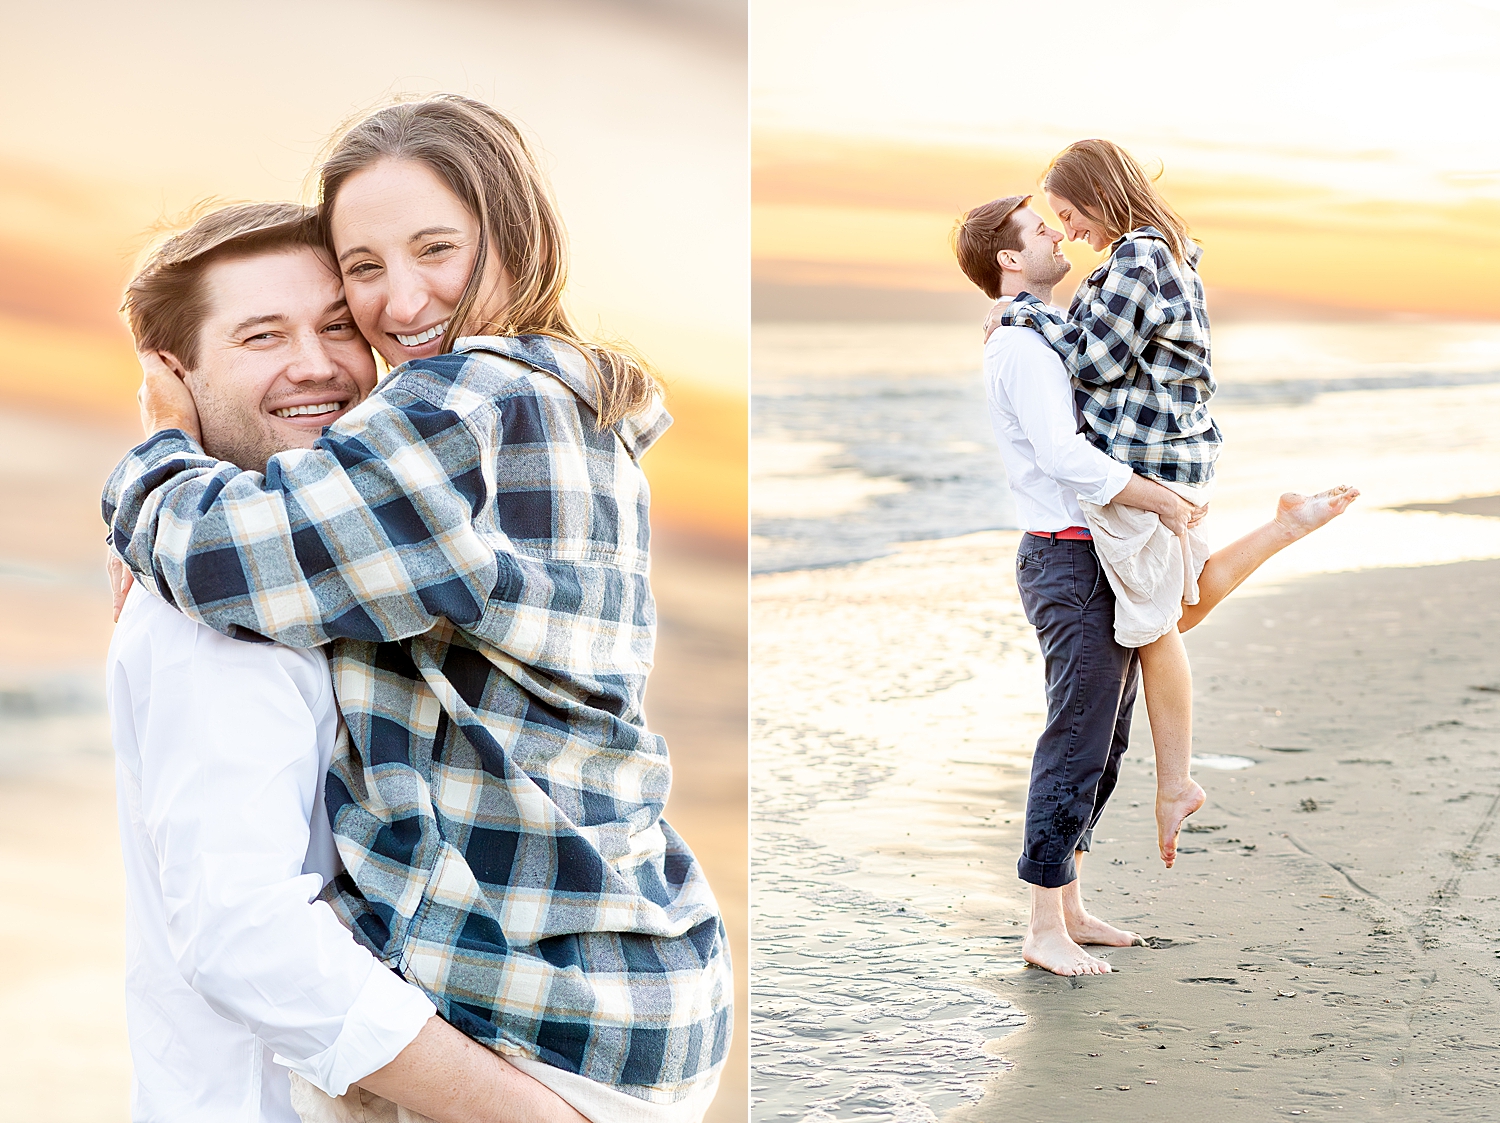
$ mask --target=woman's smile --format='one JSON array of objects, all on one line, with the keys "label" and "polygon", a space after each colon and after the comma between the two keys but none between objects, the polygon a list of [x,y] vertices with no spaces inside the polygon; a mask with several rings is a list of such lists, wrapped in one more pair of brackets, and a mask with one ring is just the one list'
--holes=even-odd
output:
[{"label": "woman's smile", "polygon": [[415,348],[443,336],[448,326],[447,321],[420,332],[409,335],[403,335],[399,333],[393,333],[398,342],[404,347]]},{"label": "woman's smile", "polygon": [[1098,220],[1091,217],[1082,208],[1064,197],[1048,192],[1047,196],[1048,204],[1057,216],[1070,241],[1084,240],[1093,250],[1102,251],[1108,247],[1112,240],[1103,231]]}]

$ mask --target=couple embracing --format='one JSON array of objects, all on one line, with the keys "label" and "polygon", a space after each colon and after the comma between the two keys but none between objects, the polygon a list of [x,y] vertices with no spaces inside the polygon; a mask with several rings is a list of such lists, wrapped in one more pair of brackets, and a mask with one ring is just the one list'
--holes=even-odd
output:
[{"label": "couple embracing", "polygon": [[1041,180],[1047,200],[1070,240],[1081,240],[1109,257],[1080,284],[1066,313],[1050,304],[1053,290],[1071,268],[1059,249],[1065,232],[1050,228],[1021,195],[997,199],[967,212],[954,228],[953,247],[964,273],[996,303],[985,326],[984,374],[990,411],[1023,532],[1015,574],[1026,616],[1036,630],[1044,661],[1048,715],[1033,758],[1019,876],[1031,886],[1032,908],[1022,952],[1028,963],[1065,976],[1110,971],[1086,946],[1130,946],[1144,941],[1090,914],[1083,905],[1079,875],[1093,832],[1118,779],[1138,684],[1144,689],[1156,760],[1158,845],[1165,866],[1173,866],[1181,825],[1206,799],[1191,775],[1192,682],[1181,634],[1194,626],[1272,555],[1344,512],[1359,494],[1345,485],[1311,496],[1283,494],[1273,520],[1213,553],[1198,528],[1211,498],[1221,435],[1207,407],[1215,389],[1210,360],[1209,321],[1197,266],[1202,252],[1140,165],[1121,147],[1097,138],[1072,144],[1054,159]]},{"label": "couple embracing", "polygon": [[135,1071],[132,1119],[696,1123],[712,1099],[729,1042],[732,987],[725,928],[699,863],[661,816],[671,780],[666,747],[642,713],[656,622],[648,574],[648,490],[637,460],[669,424],[653,375],[631,355],[584,340],[560,308],[568,268],[562,224],[528,146],[513,122],[475,100],[442,97],[383,108],[348,129],[320,171],[320,205],[238,204],[209,212],[157,248],[129,286],[124,307],[146,372],[140,403],[148,436],[111,474],[104,497],[119,620],[107,668],[128,901],[127,1009]]}]

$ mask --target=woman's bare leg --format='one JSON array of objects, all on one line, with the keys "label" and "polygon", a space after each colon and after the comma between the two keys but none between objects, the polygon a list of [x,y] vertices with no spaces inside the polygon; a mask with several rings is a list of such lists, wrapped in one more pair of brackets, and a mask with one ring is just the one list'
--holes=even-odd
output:
[{"label": "woman's bare leg", "polygon": [[1160,855],[1168,868],[1175,862],[1178,835],[1186,818],[1202,806],[1207,796],[1191,776],[1192,708],[1191,670],[1180,634],[1192,628],[1270,557],[1342,513],[1359,495],[1358,489],[1343,485],[1310,497],[1291,492],[1281,496],[1274,519],[1214,554],[1208,560],[1199,578],[1199,602],[1185,606],[1177,629],[1140,649],[1142,683],[1152,732],[1157,768],[1156,814]]},{"label": "woman's bare leg", "polygon": [[1191,778],[1192,706],[1191,670],[1180,633],[1174,629],[1139,650],[1142,681],[1153,739],[1157,773],[1156,814],[1160,855],[1168,869],[1174,864],[1178,834],[1186,818],[1202,806],[1206,798],[1202,788]]},{"label": "woman's bare leg", "polygon": [[1358,490],[1346,484],[1312,496],[1288,493],[1281,496],[1275,518],[1231,544],[1217,551],[1208,559],[1199,578],[1199,602],[1192,606],[1185,605],[1177,630],[1184,632],[1195,626],[1263,563],[1276,553],[1325,524],[1348,508],[1359,495]]}]

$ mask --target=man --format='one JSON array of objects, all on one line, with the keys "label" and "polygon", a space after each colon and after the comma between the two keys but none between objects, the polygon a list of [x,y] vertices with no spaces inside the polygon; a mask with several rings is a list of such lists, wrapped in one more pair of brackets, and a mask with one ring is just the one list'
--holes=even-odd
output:
[{"label": "man", "polygon": [[[1096,825],[1119,777],[1138,681],[1138,656],[1114,640],[1115,599],[1094,552],[1078,501],[1116,502],[1156,512],[1170,529],[1181,530],[1195,517],[1195,509],[1171,490],[1139,476],[1089,443],[1081,430],[1070,383],[1059,357],[1037,333],[1025,328],[998,327],[989,335],[984,351],[984,370],[991,417],[1024,533],[1017,560],[1017,581],[1028,620],[1036,628],[1044,660],[1049,715],[1034,755],[1019,876],[1031,885],[1032,909],[1022,954],[1028,962],[1061,975],[1108,973],[1110,966],[1080,945],[1128,946],[1141,940],[1087,913],[1081,897],[1079,871]],[[1063,234],[1050,229],[1028,205],[1030,196],[1010,196],[969,211],[955,229],[954,248],[964,272],[991,298],[1003,302],[1025,290],[1045,301],[1071,267],[1059,249]]]},{"label": "man", "polygon": [[[220,635],[137,587],[129,596],[111,646],[107,675],[127,890],[127,1013],[134,1067],[132,1119],[296,1121],[292,1073],[328,1095],[374,1093],[438,1120],[582,1121],[557,1095],[436,1017],[432,1002],[359,945],[317,895],[341,870],[323,801],[324,779],[341,725],[325,655]],[[128,288],[125,309],[139,348],[165,351],[196,397],[205,446],[247,470],[261,471],[274,452],[313,445],[323,428],[359,404],[377,382],[373,356],[348,315],[338,277],[320,247],[311,210],[294,204],[242,204],[209,213],[160,248]]]}]

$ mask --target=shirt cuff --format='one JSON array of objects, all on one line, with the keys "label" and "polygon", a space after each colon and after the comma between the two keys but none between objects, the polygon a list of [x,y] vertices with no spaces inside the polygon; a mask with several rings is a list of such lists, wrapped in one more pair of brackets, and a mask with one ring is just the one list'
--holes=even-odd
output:
[{"label": "shirt cuff", "polygon": [[376,963],[346,1017],[336,1042],[323,1052],[299,1062],[275,1054],[274,1061],[294,1071],[332,1097],[342,1096],[350,1086],[389,1063],[412,1042],[437,1009],[422,991]]},{"label": "shirt cuff", "polygon": [[144,462],[149,461],[153,463],[165,458],[184,453],[192,453],[200,456],[205,455],[202,446],[182,429],[173,428],[156,432],[132,450],[130,455]]},{"label": "shirt cuff", "polygon": [[1100,506],[1110,503],[1128,484],[1134,473],[1129,466],[1114,460],[1105,480],[1095,497],[1083,496],[1081,497]]}]

